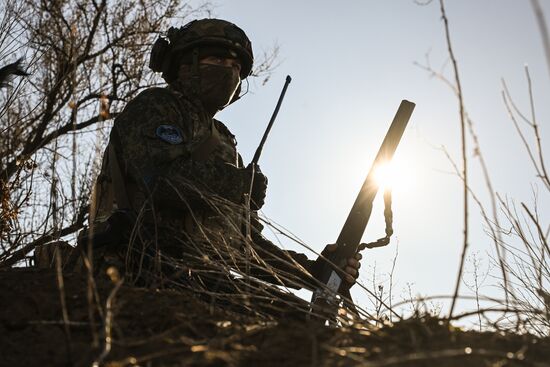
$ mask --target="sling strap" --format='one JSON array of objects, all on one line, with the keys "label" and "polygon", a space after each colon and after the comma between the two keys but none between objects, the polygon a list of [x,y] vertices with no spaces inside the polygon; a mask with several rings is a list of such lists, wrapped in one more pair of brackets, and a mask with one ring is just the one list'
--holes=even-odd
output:
[{"label": "sling strap", "polygon": [[114,197],[117,204],[117,209],[122,209],[127,210],[131,209],[131,205],[124,182],[121,170],[113,141],[111,140],[108,145],[108,161],[114,193]]},{"label": "sling strap", "polygon": [[192,159],[198,161],[205,161],[214,151],[217,147],[221,143],[220,134],[218,130],[215,125],[215,121],[213,118],[210,129],[210,135],[201,142],[190,154]]}]

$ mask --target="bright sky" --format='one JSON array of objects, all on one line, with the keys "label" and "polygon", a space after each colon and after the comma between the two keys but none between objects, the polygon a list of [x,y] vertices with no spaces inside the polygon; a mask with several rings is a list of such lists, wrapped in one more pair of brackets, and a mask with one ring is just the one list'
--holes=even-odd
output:
[{"label": "bright sky", "polygon": [[[280,47],[280,64],[266,86],[252,85],[252,92],[218,116],[237,135],[241,155],[249,162],[268,122],[287,74],[293,78],[281,111],[265,147],[260,164],[270,181],[264,215],[283,225],[319,251],[327,244],[335,241],[402,98],[414,101],[417,106],[396,155],[403,172],[402,180],[394,189],[394,239],[389,247],[365,251],[361,279],[371,290],[373,274],[388,289],[388,278],[398,242],[399,250],[394,275],[394,303],[407,296],[409,283],[413,294],[429,295],[452,294],[462,247],[462,190],[460,181],[440,147],[444,146],[456,162],[460,163],[460,135],[458,105],[451,89],[413,64],[425,64],[427,54],[433,67],[452,79],[438,0],[422,7],[409,0],[273,1],[217,0],[214,15],[234,22],[247,32],[258,56],[277,43]],[[529,114],[524,64],[529,66],[534,85],[535,103],[546,149],[550,140],[548,97],[550,81],[541,39],[530,2],[514,0],[446,1],[454,50],[458,61],[467,109],[472,119],[497,192],[532,204],[535,176],[502,101],[500,78],[506,80],[519,107]],[[481,259],[480,272],[486,272],[494,252],[492,241],[485,235],[475,202],[471,201],[471,254],[476,252]],[[488,204],[485,187],[470,139],[468,153],[473,190]],[[383,205],[378,199],[364,238],[371,242],[384,234]],[[548,193],[539,185],[542,222],[548,224]],[[488,277],[483,285],[481,293],[492,294],[498,279]],[[364,291],[354,286],[354,293],[359,303],[370,305]],[[472,284],[472,261],[467,262],[465,279]],[[541,1],[547,16],[550,22],[550,2]],[[286,248],[295,248],[287,241],[282,241]]]}]

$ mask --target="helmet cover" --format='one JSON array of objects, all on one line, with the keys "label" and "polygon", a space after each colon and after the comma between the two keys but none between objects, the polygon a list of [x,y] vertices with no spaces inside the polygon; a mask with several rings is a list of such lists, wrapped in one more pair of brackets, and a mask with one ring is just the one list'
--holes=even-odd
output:
[{"label": "helmet cover", "polygon": [[164,77],[169,76],[173,65],[181,55],[196,48],[200,49],[203,48],[207,49],[220,48],[230,50],[234,52],[241,63],[241,79],[245,78],[251,73],[253,62],[253,53],[251,43],[244,31],[234,24],[225,20],[217,19],[202,19],[198,20],[194,20],[179,28],[171,27],[164,38],[158,38],[153,47],[149,66],[153,71],[162,72]]}]

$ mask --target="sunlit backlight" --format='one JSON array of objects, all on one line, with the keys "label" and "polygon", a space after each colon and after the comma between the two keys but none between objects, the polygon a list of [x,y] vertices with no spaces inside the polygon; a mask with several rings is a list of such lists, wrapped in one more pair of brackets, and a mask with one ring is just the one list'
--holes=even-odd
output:
[{"label": "sunlit backlight", "polygon": [[395,164],[392,162],[386,162],[377,166],[376,170],[374,172],[374,176],[377,183],[380,189],[383,190],[387,188],[393,188],[396,180]]},{"label": "sunlit backlight", "polygon": [[394,159],[394,160],[380,164],[374,172],[374,176],[380,190],[384,190],[387,189],[403,191],[410,187],[412,179],[410,172],[411,168],[399,159]]}]

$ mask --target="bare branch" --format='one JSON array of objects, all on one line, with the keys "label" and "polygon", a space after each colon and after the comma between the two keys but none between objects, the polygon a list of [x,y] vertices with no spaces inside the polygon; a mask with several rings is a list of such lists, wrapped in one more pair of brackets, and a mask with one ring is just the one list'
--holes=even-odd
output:
[{"label": "bare branch", "polygon": [[468,173],[467,166],[466,143],[466,127],[465,118],[463,97],[456,58],[455,58],[451,43],[448,21],[445,11],[444,5],[444,1],[440,0],[440,10],[444,24],[448,51],[452,62],[455,78],[456,87],[458,96],[461,132],[462,160],[463,165],[462,170],[463,183],[464,227],[463,247],[462,251],[453,300],[449,312],[449,317],[452,317],[453,312],[457,298],[461,281],[465,258],[468,246]]}]

